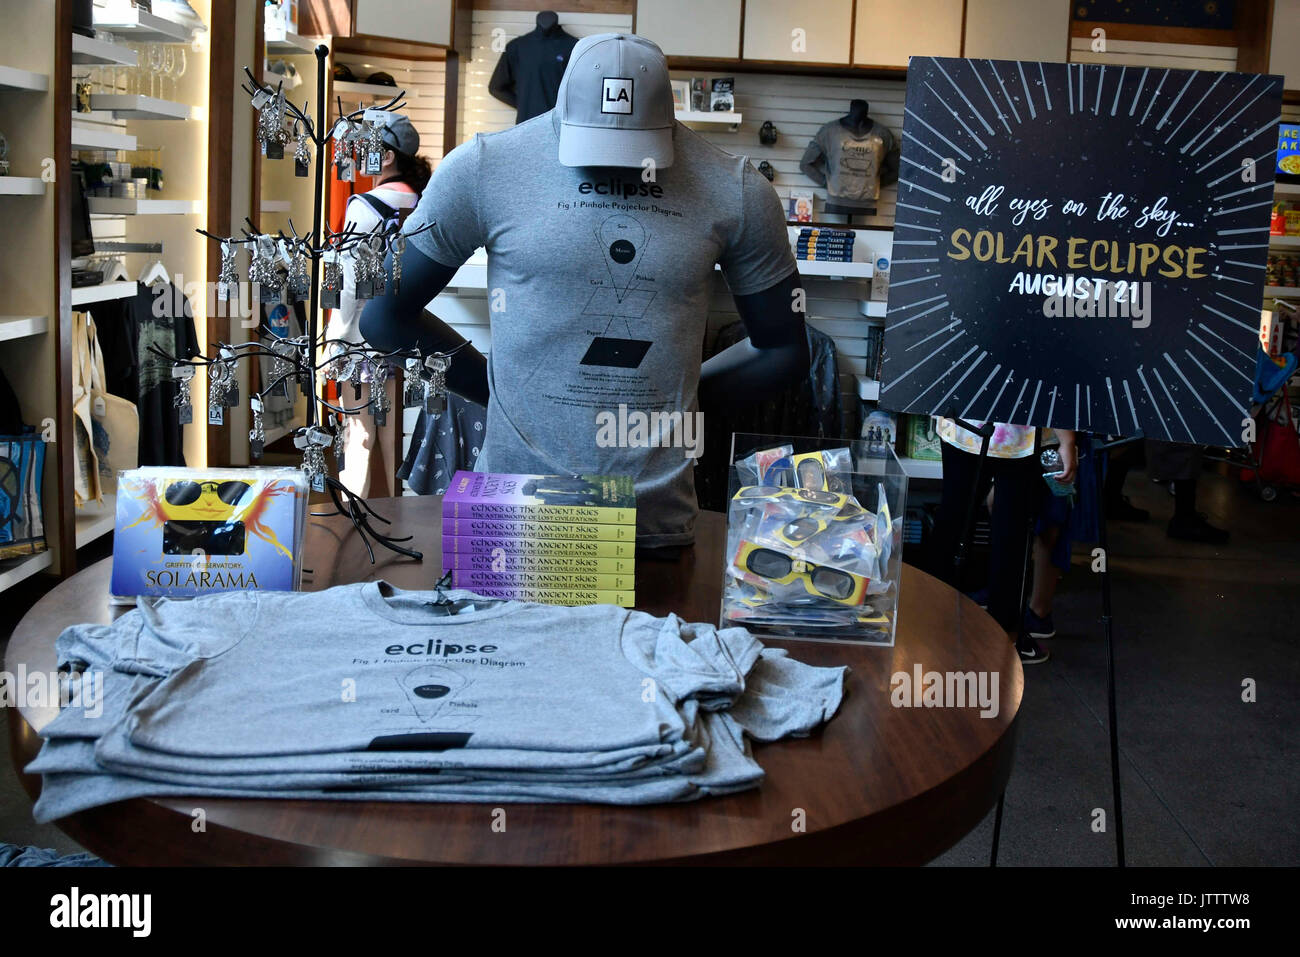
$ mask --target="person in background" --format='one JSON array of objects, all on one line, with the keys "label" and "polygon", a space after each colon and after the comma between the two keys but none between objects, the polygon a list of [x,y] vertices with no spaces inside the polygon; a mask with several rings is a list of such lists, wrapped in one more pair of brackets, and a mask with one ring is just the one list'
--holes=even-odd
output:
[{"label": "person in background", "polygon": [[1059,581],[1070,570],[1072,547],[1076,541],[1097,541],[1097,479],[1090,436],[1083,434],[1075,437],[1076,478],[1074,496],[1055,495],[1045,482],[1040,485],[1041,501],[1033,545],[1032,585],[1025,612],[1024,630],[1031,638],[1042,640],[1053,638],[1057,632],[1052,610]]},{"label": "person in background", "polygon": [[[1033,427],[996,423],[976,494],[977,500],[986,497],[991,483],[995,492],[991,520],[991,541],[987,586],[987,610],[1009,634],[1024,664],[1046,662],[1049,654],[1024,627],[1019,608],[1028,526],[1042,481],[1040,465],[1035,458],[1035,431]],[[979,464],[980,437],[945,418],[938,418],[936,430],[942,440],[943,470],[942,499],[932,538],[930,565],[935,575],[958,589],[963,584],[956,580],[955,554]],[[1077,466],[1074,432],[1056,429],[1062,463],[1061,483],[1073,483]]]},{"label": "person in background", "polygon": [[[367,233],[387,222],[403,220],[414,209],[433,172],[429,159],[418,155],[420,137],[408,118],[398,112],[380,113],[384,149],[382,167],[373,189],[349,198],[343,228]],[[368,497],[394,496],[398,452],[390,438],[397,431],[376,427],[372,415],[347,415],[343,468],[339,469],[340,480],[351,492]],[[343,259],[345,277],[340,296],[340,308],[333,310],[326,329],[327,347],[332,355],[364,342],[360,329],[360,318],[366,301],[354,298],[354,266],[349,256]],[[348,384],[341,384],[340,405],[350,408],[360,404]],[[394,377],[389,377],[386,384],[390,408],[400,417],[401,405],[395,401]],[[363,381],[369,382],[370,369],[362,369]],[[368,387],[362,391],[362,402],[368,395]]]}]

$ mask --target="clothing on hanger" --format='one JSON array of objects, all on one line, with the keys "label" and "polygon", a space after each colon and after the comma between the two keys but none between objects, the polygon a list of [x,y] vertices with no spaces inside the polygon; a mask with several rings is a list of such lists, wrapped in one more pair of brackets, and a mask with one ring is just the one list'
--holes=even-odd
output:
[{"label": "clothing on hanger", "polygon": [[420,411],[405,460],[396,475],[414,492],[421,495],[441,494],[445,492],[456,472],[474,470],[486,433],[486,407],[453,393],[448,393],[446,410],[437,416]]},{"label": "clothing on hanger", "polygon": [[540,24],[532,31],[508,42],[489,81],[489,92],[497,99],[516,107],[516,125],[553,109],[557,99],[560,83],[577,40],[556,22],[546,28]]},{"label": "clothing on hanger", "polygon": [[97,324],[100,347],[104,357],[107,391],[135,403],[139,412],[139,465],[185,465],[183,426],[179,424],[174,403],[178,386],[171,373],[171,363],[152,352],[151,345],[178,358],[193,358],[201,353],[191,307],[183,293],[168,281],[152,287],[142,283],[135,296],[92,304],[89,309]]},{"label": "clothing on hanger", "polygon": [[838,119],[831,121],[820,128],[808,145],[800,162],[800,170],[816,184],[826,188],[828,212],[875,213],[882,180],[886,183],[896,180],[899,148],[893,134],[882,124],[865,116],[865,126],[851,128]]}]

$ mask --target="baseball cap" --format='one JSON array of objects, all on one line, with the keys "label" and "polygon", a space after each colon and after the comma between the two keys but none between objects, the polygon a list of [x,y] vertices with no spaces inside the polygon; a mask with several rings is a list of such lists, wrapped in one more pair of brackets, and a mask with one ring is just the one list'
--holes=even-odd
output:
[{"label": "baseball cap", "polygon": [[673,130],[675,122],[671,85],[664,55],[654,43],[636,35],[599,34],[581,38],[573,50],[559,88],[556,110],[559,118],[559,162],[570,167],[602,166],[640,167],[647,158],[663,169],[673,162]]},{"label": "baseball cap", "polygon": [[385,110],[377,117],[377,123],[381,128],[383,142],[388,146],[406,154],[414,156],[418,152],[420,144],[419,134],[406,116],[400,113]]}]

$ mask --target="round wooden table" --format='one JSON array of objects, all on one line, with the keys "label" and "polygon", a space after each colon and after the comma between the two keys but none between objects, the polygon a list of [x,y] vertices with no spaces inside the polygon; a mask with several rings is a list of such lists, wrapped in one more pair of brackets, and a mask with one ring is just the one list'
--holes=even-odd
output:
[{"label": "round wooden table", "polygon": [[[917,569],[905,566],[896,647],[814,642],[774,642],[809,664],[851,666],[844,703],[823,731],[812,737],[755,746],[755,756],[768,774],[760,789],[683,804],[630,807],[594,805],[505,805],[507,829],[493,830],[493,804],[462,804],[170,798],[135,799],[89,810],[58,821],[58,826],[89,850],[118,865],[255,864],[521,864],[533,865],[713,863],[738,864],[920,864],[959,840],[992,808],[1010,776],[1023,677],[1017,654],[993,620],[969,599]],[[427,558],[422,565],[380,549],[373,567],[351,526],[342,518],[314,519],[306,540],[307,590],[380,577],[402,588],[430,588],[439,574],[440,498],[430,496],[380,500],[373,503],[401,534],[412,534]],[[717,622],[726,520],[718,513],[702,513],[695,545],[674,562],[638,562],[637,607],[658,615],[674,612],[689,621]],[[53,641],[65,625],[109,621],[126,610],[107,603],[111,561],[106,559],[66,579],[36,604],[12,634],[4,669],[54,671]],[[920,672],[972,672],[998,676],[997,716],[980,717],[980,707],[895,707],[891,702],[891,675]],[[40,748],[39,729],[55,715],[51,710],[25,709],[9,718],[14,763],[34,798],[40,778],[20,773]],[[191,812],[198,805],[206,810],[206,833],[193,832]]]}]

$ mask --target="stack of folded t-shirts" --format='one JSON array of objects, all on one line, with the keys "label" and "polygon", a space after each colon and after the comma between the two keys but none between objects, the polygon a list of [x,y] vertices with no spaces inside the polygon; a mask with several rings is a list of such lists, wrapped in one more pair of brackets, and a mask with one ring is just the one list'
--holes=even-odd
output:
[{"label": "stack of folded t-shirts", "polygon": [[415,592],[374,581],[311,593],[228,593],[137,608],[108,626],[79,626],[66,630],[55,643],[61,669],[69,674],[70,704],[41,731],[46,743],[27,771],[45,776],[35,815],[45,821],[101,804],[150,794],[411,801],[586,802],[629,804],[681,801],[754,787],[764,776],[747,743],[807,734],[834,714],[843,693],[844,668],[812,668],[763,645],[742,628],[721,629],[607,605],[574,608],[481,598],[465,591]]}]

